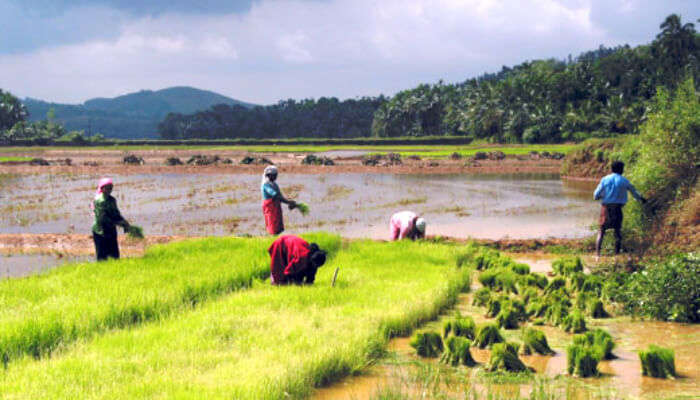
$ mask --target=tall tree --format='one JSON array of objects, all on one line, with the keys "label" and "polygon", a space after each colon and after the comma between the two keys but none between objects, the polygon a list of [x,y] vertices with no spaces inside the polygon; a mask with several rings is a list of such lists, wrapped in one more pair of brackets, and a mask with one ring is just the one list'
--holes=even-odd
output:
[{"label": "tall tree", "polygon": [[11,128],[18,122],[23,121],[28,117],[28,113],[24,105],[19,100],[9,92],[5,92],[0,88],[0,131],[6,130]]}]

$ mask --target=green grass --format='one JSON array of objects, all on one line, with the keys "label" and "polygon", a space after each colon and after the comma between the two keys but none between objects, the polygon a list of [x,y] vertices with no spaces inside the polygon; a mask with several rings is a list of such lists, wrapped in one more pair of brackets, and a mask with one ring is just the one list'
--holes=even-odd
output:
[{"label": "green grass", "polygon": [[15,156],[0,156],[0,165],[1,163],[12,162],[23,162],[30,161],[34,158],[33,157]]},{"label": "green grass", "polygon": [[[567,153],[575,147],[575,145],[569,144],[552,144],[530,145],[472,145],[448,145],[442,146],[438,145],[426,146],[414,146],[422,148],[419,150],[407,150],[400,148],[401,146],[394,147],[392,151],[397,151],[403,157],[407,157],[413,155],[417,155],[423,158],[438,159],[442,159],[449,158],[453,153],[457,153],[464,158],[473,156],[478,152],[502,151],[506,156],[528,155],[531,151],[544,152],[542,151]],[[382,151],[378,154],[385,154]]]},{"label": "green grass", "polygon": [[[80,341],[49,359],[35,360],[28,356],[11,364],[0,379],[0,393],[8,397],[37,398],[216,398],[261,399],[299,398],[308,395],[312,387],[319,386],[364,368],[382,354],[389,337],[407,334],[420,324],[435,317],[455,302],[459,293],[469,286],[471,269],[455,267],[455,245],[405,241],[388,243],[358,241],[345,244],[342,250],[319,271],[315,285],[304,287],[272,287],[267,282],[255,283],[251,289],[233,293],[194,310],[127,330],[120,330]],[[180,245],[195,257],[204,255],[195,242]],[[232,253],[220,248],[209,253],[211,257],[229,258]],[[336,266],[341,269],[335,288],[329,285]],[[238,252],[248,255],[253,249]]]},{"label": "green grass", "polygon": [[[254,279],[269,276],[269,257],[266,250],[273,239],[212,238],[204,240],[189,241],[151,248],[143,258],[80,264],[62,267],[40,275],[0,282],[0,358],[6,362],[26,354],[39,358],[70,342],[107,330],[137,325],[146,321],[161,319],[179,311],[191,308],[201,302],[251,285]],[[305,235],[310,239],[318,241],[320,246],[333,252],[339,247],[340,239],[336,236]]]}]

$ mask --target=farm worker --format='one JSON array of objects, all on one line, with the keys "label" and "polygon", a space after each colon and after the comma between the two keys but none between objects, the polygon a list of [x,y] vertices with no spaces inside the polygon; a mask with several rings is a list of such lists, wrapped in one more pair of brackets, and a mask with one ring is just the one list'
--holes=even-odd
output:
[{"label": "farm worker", "polygon": [[99,182],[92,206],[94,212],[95,220],[92,228],[92,232],[98,261],[105,260],[109,257],[117,259],[120,257],[117,239],[117,231],[116,226],[122,226],[126,232],[129,227],[129,223],[122,217],[117,206],[116,200],[111,194],[113,187],[113,182],[111,178],[102,178]]},{"label": "farm worker", "polygon": [[594,193],[594,200],[600,200],[602,205],[599,220],[600,227],[596,243],[596,250],[597,256],[600,256],[602,242],[607,229],[614,228],[615,240],[615,254],[619,253],[621,246],[622,237],[621,230],[623,218],[622,208],[627,203],[627,191],[629,191],[636,199],[642,203],[646,203],[646,199],[640,195],[632,184],[622,175],[624,168],[624,163],[620,161],[616,161],[612,163],[611,169],[612,173],[602,178]]},{"label": "farm worker", "polygon": [[265,168],[262,179],[261,185],[262,199],[263,199],[262,206],[267,231],[272,235],[280,234],[284,229],[281,203],[287,203],[290,210],[296,208],[296,203],[292,200],[286,199],[283,195],[276,182],[278,171],[276,166],[270,165]]},{"label": "farm worker", "polygon": [[296,284],[313,284],[317,270],[320,267],[326,262],[326,252],[320,249],[316,243],[310,244],[301,238],[293,235],[282,235],[274,241],[268,250],[271,258],[271,274],[270,278],[273,285]]},{"label": "farm worker", "polygon": [[393,214],[390,220],[390,224],[391,240],[394,240],[408,238],[412,240],[423,238],[425,237],[426,225],[426,221],[411,211],[403,211]]}]

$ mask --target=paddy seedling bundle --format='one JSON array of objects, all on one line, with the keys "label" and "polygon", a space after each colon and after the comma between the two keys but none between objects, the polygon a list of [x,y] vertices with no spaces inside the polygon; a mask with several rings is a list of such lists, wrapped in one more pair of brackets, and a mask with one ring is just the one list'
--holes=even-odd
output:
[{"label": "paddy seedling bundle", "polygon": [[671,378],[676,377],[674,351],[654,345],[650,345],[646,351],[639,351],[639,357],[641,362],[643,375],[658,378]]}]

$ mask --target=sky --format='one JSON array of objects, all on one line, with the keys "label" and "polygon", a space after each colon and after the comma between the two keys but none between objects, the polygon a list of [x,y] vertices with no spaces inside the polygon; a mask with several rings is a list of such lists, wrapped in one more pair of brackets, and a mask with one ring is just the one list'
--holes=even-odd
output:
[{"label": "sky", "polygon": [[383,94],[389,96],[422,83],[457,82],[529,60],[555,57],[561,59],[600,47],[628,44],[632,46],[651,42],[659,31],[659,24],[672,12],[681,15],[683,22],[697,23],[700,13],[700,0],[228,0],[0,0],[0,88],[21,98],[30,97],[60,103],[81,103],[93,97],[112,97],[144,89],[155,90],[173,86],[192,86],[256,104],[272,104],[284,99],[335,97],[342,99]]}]

